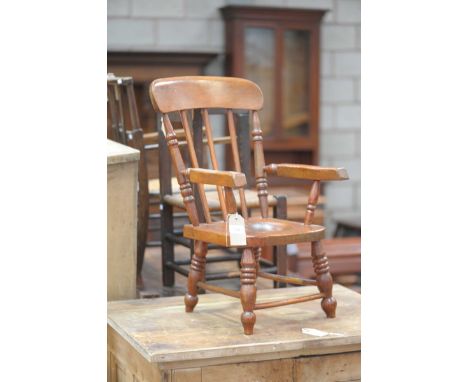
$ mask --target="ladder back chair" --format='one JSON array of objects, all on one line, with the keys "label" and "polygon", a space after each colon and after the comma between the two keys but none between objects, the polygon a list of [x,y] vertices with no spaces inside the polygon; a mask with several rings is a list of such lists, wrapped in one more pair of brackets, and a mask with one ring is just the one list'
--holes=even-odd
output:
[{"label": "ladder back chair", "polygon": [[[192,312],[198,302],[197,288],[220,293],[240,299],[243,310],[241,321],[245,334],[252,335],[256,318],[254,310],[280,306],[312,300],[321,299],[321,306],[328,318],[334,317],[337,303],[332,294],[333,281],[329,271],[328,261],[320,243],[326,228],[311,223],[318,200],[321,181],[349,179],[343,168],[325,168],[316,166],[295,164],[275,164],[265,165],[261,130],[258,112],[263,107],[263,96],[259,87],[251,81],[239,78],[194,76],[166,78],[153,81],[150,87],[150,97],[155,111],[162,113],[163,129],[173,163],[177,170],[177,178],[191,224],[185,225],[183,233],[185,237],[195,240],[195,252],[192,258],[185,299],[186,312]],[[246,245],[237,246],[242,249],[240,280],[241,284],[240,291],[234,291],[207,283],[204,278],[208,243],[231,247],[231,240],[227,225],[228,215],[238,212],[234,194],[235,189],[239,194],[241,213],[245,221]],[[312,184],[303,223],[268,217],[268,205],[267,174],[311,180]],[[259,270],[259,247],[290,244],[300,242],[311,242],[311,257],[317,277],[313,280],[271,274]],[[261,217],[248,217],[244,189],[246,177],[240,170],[233,113],[237,109],[251,111],[253,124],[251,133],[254,155],[254,175],[260,205]],[[226,109],[234,161],[234,171],[221,171],[217,169],[210,122],[207,109]],[[256,277],[298,285],[317,285],[319,293],[291,299],[260,303],[256,302]],[[201,109],[214,170],[199,168],[187,116],[190,110]],[[171,112],[179,112],[186,132],[190,150],[191,167],[186,167],[181,155],[177,138],[169,117]],[[215,185],[222,208],[222,220],[212,219],[203,186],[206,184]],[[191,184],[195,184],[200,196],[202,211],[197,210]]]},{"label": "ladder back chair", "polygon": [[130,146],[140,151],[140,158],[138,166],[138,195],[137,228],[137,285],[142,290],[143,284],[141,274],[143,265],[148,226],[149,208],[149,196],[147,167],[144,146],[144,135],[141,127],[136,105],[133,81],[133,77],[119,77],[109,73],[107,77],[107,91],[111,131],[111,139],[122,144]]},{"label": "ladder back chair", "polygon": [[[161,200],[161,235],[163,282],[163,286],[174,286],[174,277],[176,272],[187,277],[190,271],[183,266],[190,265],[190,259],[184,259],[176,260],[174,254],[175,244],[182,245],[190,249],[192,256],[194,251],[193,240],[182,236],[181,222],[186,219],[187,215],[175,209],[186,210],[182,195],[174,189],[179,188],[177,183],[175,187],[172,175],[171,156],[167,147],[162,129],[162,124],[158,123],[159,172]],[[205,151],[207,147],[210,158],[214,158],[212,165],[216,170],[220,167],[215,155],[215,145],[230,145],[232,141],[231,136],[214,136],[211,125],[204,127],[204,121],[209,120],[207,116],[203,117],[201,109],[196,109],[185,118],[191,135],[188,140],[183,124],[178,128],[181,121],[180,115],[177,121],[171,120],[178,142],[179,149],[183,149],[182,156],[191,150],[189,142],[193,142],[194,149],[198,163],[201,168],[207,159]],[[235,127],[238,158],[234,159],[242,172],[249,173],[251,168],[249,129],[249,114],[245,112],[239,112],[233,111],[232,118],[236,122]],[[286,246],[274,246],[273,262],[266,259],[260,258],[260,264],[265,271],[286,275],[287,271],[287,259]],[[219,195],[215,186],[207,186],[205,190],[206,199],[211,216],[218,216],[223,214],[223,206],[219,201]],[[287,205],[285,196],[269,195],[267,201],[275,217],[282,218],[287,218]],[[205,273],[205,279],[211,281],[239,277],[239,272],[228,271]],[[245,188],[244,193],[248,212],[259,207],[257,192]],[[240,261],[241,253],[229,251],[225,255],[208,258],[206,262]],[[202,209],[200,197],[195,188],[194,193],[195,203],[199,205],[198,209]],[[210,110],[210,115],[225,115],[224,111],[216,110]],[[285,287],[286,283],[279,283],[275,281],[274,287]],[[208,249],[221,248],[216,244],[209,244]],[[241,208],[241,200],[237,197],[236,201],[238,208]]]}]

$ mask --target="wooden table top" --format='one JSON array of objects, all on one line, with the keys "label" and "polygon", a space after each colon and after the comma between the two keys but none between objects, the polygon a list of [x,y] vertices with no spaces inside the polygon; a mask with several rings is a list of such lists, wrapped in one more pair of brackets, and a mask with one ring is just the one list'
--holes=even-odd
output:
[{"label": "wooden table top", "polygon": [[[213,364],[221,358],[226,362],[226,357],[235,362],[286,358],[316,354],[328,354],[360,350],[360,294],[339,285],[334,285],[334,294],[338,302],[336,319],[326,319],[318,301],[311,301],[303,303],[256,311],[257,318],[253,336],[244,335],[240,321],[241,307],[240,301],[220,294],[207,294],[199,296],[199,302],[193,314],[184,313],[183,297],[174,297],[108,302],[108,330],[114,330],[142,355],[146,360],[160,365],[165,363],[198,364]],[[280,289],[258,290],[257,302],[262,302],[316,293],[316,287],[310,286]],[[302,328],[314,329],[329,333],[323,336],[319,336],[303,333]]]},{"label": "wooden table top", "polygon": [[135,161],[139,160],[140,156],[140,152],[137,150],[114,141],[107,139],[107,164],[114,164]]}]

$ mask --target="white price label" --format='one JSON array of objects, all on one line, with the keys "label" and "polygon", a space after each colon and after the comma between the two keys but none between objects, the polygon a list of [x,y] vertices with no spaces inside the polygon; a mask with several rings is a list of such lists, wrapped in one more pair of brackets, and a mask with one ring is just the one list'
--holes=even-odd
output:
[{"label": "white price label", "polygon": [[229,243],[230,246],[243,246],[247,245],[246,240],[245,223],[243,217],[236,213],[237,214],[228,215],[227,223],[228,225]]}]

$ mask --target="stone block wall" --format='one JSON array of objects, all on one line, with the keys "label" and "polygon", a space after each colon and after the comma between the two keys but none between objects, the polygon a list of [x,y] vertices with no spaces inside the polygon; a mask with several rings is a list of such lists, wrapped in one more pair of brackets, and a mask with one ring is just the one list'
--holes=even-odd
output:
[{"label": "stone block wall", "polygon": [[329,10],[323,20],[321,32],[321,124],[320,129],[321,165],[342,166],[348,169],[351,181],[327,184],[326,189],[327,204],[326,208],[327,224],[329,234],[334,230],[333,220],[340,217],[352,217],[360,215],[360,81],[361,74],[360,51],[360,0],[108,0],[108,49],[122,51],[199,51],[220,53],[219,59],[213,61],[207,70],[207,74],[216,75],[223,75],[224,31],[223,21],[218,9],[225,5],[255,5],[321,9]]}]

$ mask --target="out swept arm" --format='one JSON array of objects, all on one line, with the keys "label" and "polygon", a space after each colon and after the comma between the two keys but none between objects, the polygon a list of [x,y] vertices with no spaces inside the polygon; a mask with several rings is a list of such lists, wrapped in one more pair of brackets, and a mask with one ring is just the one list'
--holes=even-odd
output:
[{"label": "out swept arm", "polygon": [[246,184],[246,178],[244,174],[239,172],[229,171],[225,171],[213,170],[198,168],[188,168],[186,171],[186,175],[191,183],[196,183],[207,184],[211,185],[222,186],[235,189],[236,188],[244,187]]},{"label": "out swept arm", "polygon": [[317,181],[340,180],[345,180],[349,179],[347,172],[344,168],[333,168],[299,164],[271,164],[264,167],[265,174],[283,177],[287,177],[301,179],[305,179]]},{"label": "out swept arm", "polygon": [[308,225],[313,223],[314,214],[320,193],[320,181],[337,180],[344,180],[349,179],[347,172],[344,168],[331,168],[308,165],[296,164],[271,164],[264,167],[264,172],[267,174],[300,179],[304,179],[313,181],[306,208],[306,211],[304,219],[304,224]]}]

